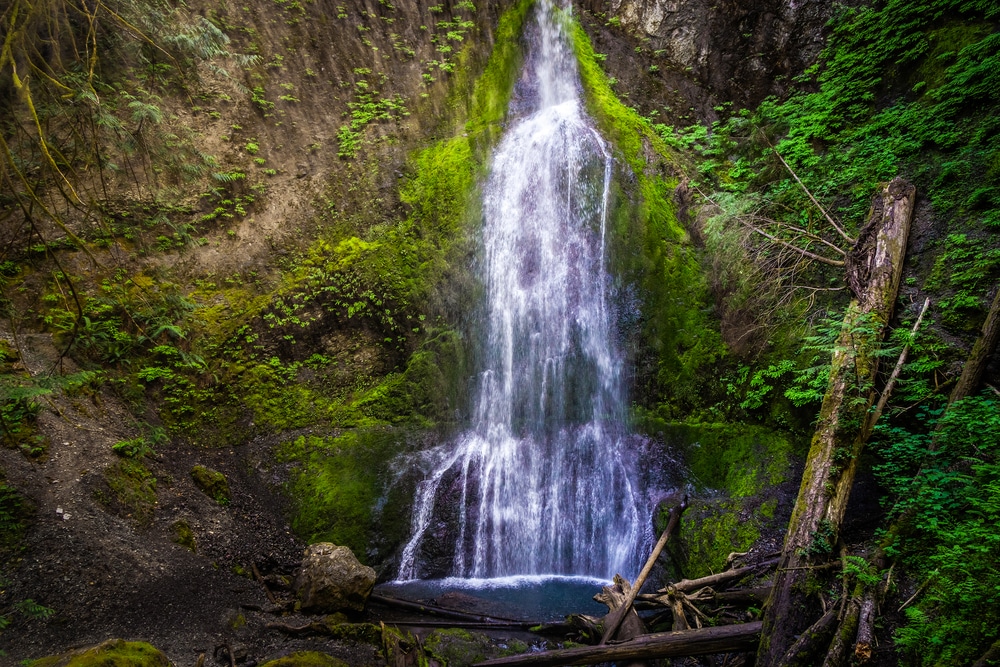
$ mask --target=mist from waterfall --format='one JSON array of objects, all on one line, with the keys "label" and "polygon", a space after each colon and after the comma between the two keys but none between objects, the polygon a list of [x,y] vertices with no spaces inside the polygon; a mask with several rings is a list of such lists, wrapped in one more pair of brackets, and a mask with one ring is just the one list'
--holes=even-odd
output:
[{"label": "mist from waterfall", "polygon": [[452,441],[425,453],[426,478],[417,487],[410,542],[404,548],[398,578],[403,581],[427,576],[422,554],[433,539],[451,551],[450,576],[490,578],[520,575],[566,575],[610,578],[615,572],[634,573],[645,521],[627,424],[622,353],[613,332],[605,240],[613,162],[608,148],[583,109],[575,55],[552,0],[536,2],[536,24],[528,28],[529,48],[510,114],[513,119],[493,155],[484,191],[480,276],[485,288],[480,363],[470,425]]}]

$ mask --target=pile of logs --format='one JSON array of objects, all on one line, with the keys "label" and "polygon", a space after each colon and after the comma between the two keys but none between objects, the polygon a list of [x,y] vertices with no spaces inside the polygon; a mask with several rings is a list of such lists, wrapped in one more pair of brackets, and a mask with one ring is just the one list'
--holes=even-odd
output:
[{"label": "pile of logs", "polygon": [[[675,582],[652,593],[640,594],[640,590],[674,531],[687,504],[686,499],[671,511],[668,525],[636,580],[632,583],[618,575],[593,598],[609,607],[609,613],[603,618],[580,615],[569,616],[565,622],[544,628],[549,632],[569,635],[579,641],[597,645],[553,650],[502,658],[479,663],[483,667],[495,667],[577,665],[617,662],[621,664],[639,664],[643,661],[659,658],[715,654],[756,652],[762,627],[759,621],[747,622],[749,606],[760,606],[770,593],[768,585],[729,589],[745,581],[756,581],[768,575],[778,562],[776,556],[702,578]],[[647,627],[663,627],[669,625],[670,631],[647,633]],[[730,564],[747,554],[732,554]]]}]

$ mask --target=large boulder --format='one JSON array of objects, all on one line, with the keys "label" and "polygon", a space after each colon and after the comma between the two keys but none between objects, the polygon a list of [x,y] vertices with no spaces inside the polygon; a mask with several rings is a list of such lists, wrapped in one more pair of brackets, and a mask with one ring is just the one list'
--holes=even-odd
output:
[{"label": "large boulder", "polygon": [[360,563],[349,548],[328,543],[317,543],[306,548],[300,572],[295,583],[295,589],[301,599],[301,610],[322,613],[331,613],[339,611],[362,611],[375,584],[376,575],[373,569]]}]

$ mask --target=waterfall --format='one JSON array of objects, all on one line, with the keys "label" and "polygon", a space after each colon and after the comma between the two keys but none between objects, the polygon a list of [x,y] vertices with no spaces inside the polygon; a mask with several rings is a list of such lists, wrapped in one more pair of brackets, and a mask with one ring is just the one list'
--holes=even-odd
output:
[{"label": "waterfall", "polygon": [[[523,74],[510,109],[513,120],[493,155],[484,189],[481,276],[486,291],[481,362],[470,425],[451,442],[427,453],[427,475],[417,488],[410,542],[404,547],[398,579],[423,577],[421,553],[435,540],[434,552],[446,552],[452,576],[486,578],[520,575],[576,575],[609,578],[616,572],[635,573],[638,546],[645,534],[624,399],[622,355],[612,329],[605,237],[613,162],[608,148],[582,107],[576,60],[551,0],[538,1]],[[447,515],[450,527],[442,532],[434,527]]]}]

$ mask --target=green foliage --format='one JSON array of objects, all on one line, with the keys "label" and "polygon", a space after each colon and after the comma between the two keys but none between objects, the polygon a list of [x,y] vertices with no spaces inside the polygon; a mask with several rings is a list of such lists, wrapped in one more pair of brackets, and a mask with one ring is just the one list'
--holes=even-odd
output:
[{"label": "green foliage", "polygon": [[[355,83],[356,92],[354,100],[348,103],[350,118],[349,124],[343,125],[338,131],[338,139],[339,145],[338,156],[342,158],[355,158],[361,146],[364,131],[367,126],[378,121],[382,122],[400,119],[410,115],[401,96],[383,97],[373,89],[374,82],[370,81],[371,71],[365,68],[355,70],[355,74],[361,74],[366,76]],[[285,101],[298,101],[288,96],[281,96]]]},{"label": "green foliage", "polygon": [[995,529],[1000,522],[1000,405],[994,395],[982,395],[954,403],[943,415],[940,408],[928,408],[919,413],[917,428],[886,424],[877,429],[873,447],[883,462],[876,467],[877,476],[889,492],[890,516],[902,520],[904,529],[888,549],[918,582],[929,581],[927,589],[907,611],[907,623],[895,633],[896,646],[905,665],[970,664],[1000,636],[1000,573],[995,566],[1000,559],[1000,536]]},{"label": "green foliage", "polygon": [[124,458],[130,458],[139,459],[149,456],[155,456],[154,446],[164,444],[169,440],[165,430],[161,427],[147,427],[147,434],[115,443],[112,447],[112,451],[116,454]]},{"label": "green foliage", "polygon": [[42,401],[48,396],[61,391],[69,394],[90,391],[100,385],[104,376],[103,372],[90,370],[64,375],[45,373],[34,376],[22,375],[18,373],[0,373],[0,425],[3,435],[3,441],[6,446],[19,448],[26,456],[41,457],[46,451],[46,439],[35,431],[35,421],[42,408]]},{"label": "green foliage", "polygon": [[299,651],[274,660],[271,660],[263,664],[262,667],[347,667],[345,662],[323,653],[308,651]]}]

